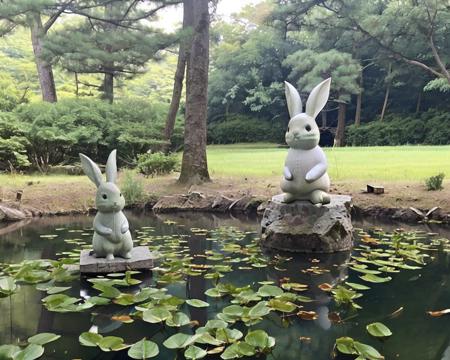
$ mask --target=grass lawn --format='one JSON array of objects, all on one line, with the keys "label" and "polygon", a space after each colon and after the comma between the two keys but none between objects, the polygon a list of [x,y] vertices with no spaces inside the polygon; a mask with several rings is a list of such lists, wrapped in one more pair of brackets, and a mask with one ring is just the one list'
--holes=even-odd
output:
[{"label": "grass lawn", "polygon": [[[417,180],[421,181],[430,176],[443,172],[450,177],[450,146],[398,146],[394,147],[356,147],[325,149],[329,164],[329,173],[331,178],[336,181],[349,180],[365,180],[404,181]],[[287,148],[278,148],[275,144],[257,144],[213,145],[208,147],[208,159],[210,171],[212,177],[229,176],[269,177],[282,174]]]},{"label": "grass lawn", "polygon": [[[422,183],[425,178],[443,172],[450,177],[450,146],[403,146],[399,147],[369,147],[325,149],[329,164],[329,173],[333,181],[418,181]],[[208,160],[211,177],[218,179],[222,177],[235,178],[247,177],[262,180],[277,179],[281,176],[287,151],[287,148],[278,148],[276,144],[260,143],[254,144],[214,145],[208,147]],[[25,175],[16,175],[0,174],[0,186],[19,187],[27,185],[30,181],[37,182],[42,185],[83,183],[83,185],[91,185],[86,176],[77,176],[57,175],[43,176],[39,174]],[[149,178],[149,182],[156,180]]]}]

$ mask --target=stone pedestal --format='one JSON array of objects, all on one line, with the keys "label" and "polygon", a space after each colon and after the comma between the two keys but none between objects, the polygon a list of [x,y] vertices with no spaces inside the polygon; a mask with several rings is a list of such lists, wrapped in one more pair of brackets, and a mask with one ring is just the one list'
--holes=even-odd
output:
[{"label": "stone pedestal", "polygon": [[353,229],[350,212],[351,208],[351,196],[331,195],[331,203],[327,205],[317,206],[307,201],[297,201],[287,204],[281,202],[282,194],[273,197],[264,213],[262,221],[262,235],[261,242],[263,246],[291,252],[314,253],[329,253],[350,250],[353,244]]},{"label": "stone pedestal", "polygon": [[131,253],[132,257],[128,259],[117,257],[113,260],[107,260],[104,258],[97,258],[91,255],[91,250],[82,250],[80,257],[80,273],[92,273],[94,274],[105,273],[124,272],[130,270],[151,270],[153,267],[153,262],[156,257],[155,255],[151,253],[148,247],[140,246],[132,249]]}]

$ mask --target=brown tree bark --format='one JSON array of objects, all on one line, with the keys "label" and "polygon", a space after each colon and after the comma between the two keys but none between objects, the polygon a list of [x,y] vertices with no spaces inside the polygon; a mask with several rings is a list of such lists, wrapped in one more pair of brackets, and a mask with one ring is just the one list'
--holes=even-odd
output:
[{"label": "brown tree bark", "polygon": [[46,35],[46,30],[43,25],[40,13],[34,13],[30,18],[31,39],[39,81],[43,100],[47,102],[57,102],[57,97],[56,90],[52,68],[53,67],[42,58],[43,48],[43,40]]},{"label": "brown tree bark", "polygon": [[321,121],[322,125],[321,126],[322,128],[326,128],[327,126],[327,112],[324,107],[321,113]]},{"label": "brown tree bark", "polygon": [[194,25],[194,31],[190,55],[187,62],[186,105],[184,142],[184,147],[180,178],[179,183],[199,183],[210,180],[207,163],[206,149],[207,139],[207,115],[209,52],[209,34],[210,18],[208,4],[209,0],[192,0]]},{"label": "brown tree bark", "polygon": [[[382,111],[380,117],[380,118],[381,123],[384,119],[385,114],[386,112],[389,99],[392,82],[392,79],[389,79],[388,83],[387,83],[384,101],[383,104]],[[392,64],[389,65],[388,75],[389,77],[392,71]]]},{"label": "brown tree bark", "polygon": [[361,69],[359,80],[359,84],[360,90],[357,96],[357,100],[355,116],[355,120],[354,122],[355,126],[359,126],[361,122],[362,99],[363,91],[364,80],[363,77],[363,69]]},{"label": "brown tree bark", "polygon": [[112,73],[105,73],[104,76],[102,88],[103,92],[103,94],[102,98],[106,100],[111,104],[113,103],[114,99],[114,74]]},{"label": "brown tree bark", "polygon": [[415,113],[418,114],[420,112],[421,106],[423,95],[423,90],[421,89],[419,89],[419,92],[417,100]]},{"label": "brown tree bark", "polygon": [[340,147],[344,146],[345,129],[346,119],[346,112],[347,104],[343,102],[339,102],[338,113],[338,121],[335,139],[334,144],[336,147]]},{"label": "brown tree bark", "polygon": [[[185,75],[187,59],[189,57],[192,37],[185,35],[186,37],[182,39],[179,47],[179,52],[176,71],[174,78],[174,85],[171,103],[168,114],[167,115],[164,133],[164,137],[169,143],[173,134],[176,118],[179,108],[183,88],[183,84]],[[184,0],[183,5],[183,31],[192,31],[193,21],[192,4],[192,0]]]}]

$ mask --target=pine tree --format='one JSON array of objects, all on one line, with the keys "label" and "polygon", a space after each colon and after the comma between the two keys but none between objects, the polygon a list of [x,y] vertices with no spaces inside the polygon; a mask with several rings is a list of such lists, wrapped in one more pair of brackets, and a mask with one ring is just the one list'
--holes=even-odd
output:
[{"label": "pine tree", "polygon": [[361,68],[358,62],[352,58],[351,54],[339,52],[335,50],[319,53],[312,50],[300,50],[287,57],[285,64],[292,68],[290,78],[296,80],[299,90],[310,92],[313,87],[326,78],[331,77],[332,81],[331,89],[334,99],[338,104],[338,121],[335,140],[335,146],[344,146],[344,140],[346,117],[346,108],[351,99],[351,94],[359,94],[359,84],[358,80]]},{"label": "pine tree", "polygon": [[[98,0],[93,2],[99,5],[94,7],[88,12],[83,12],[85,19],[81,22],[77,22],[66,26],[61,30],[50,35],[45,47],[46,58],[51,59],[52,63],[58,64],[68,72],[88,74],[103,74],[103,83],[97,86],[102,90],[104,99],[112,103],[114,98],[114,80],[120,76],[130,78],[144,71],[146,63],[151,59],[157,59],[161,58],[160,50],[164,49],[173,44],[176,39],[175,35],[168,35],[149,26],[148,22],[156,13],[156,9],[151,16],[139,7],[138,1],[110,1]],[[146,22],[137,19],[143,19],[147,15]]]},{"label": "pine tree", "polygon": [[17,26],[23,26],[30,29],[32,43],[43,101],[53,102],[57,102],[57,97],[52,66],[43,57],[43,44],[48,35],[50,29],[61,15],[70,6],[74,3],[74,0],[9,0],[0,2],[0,17],[1,23],[0,27],[3,34],[11,31]]}]

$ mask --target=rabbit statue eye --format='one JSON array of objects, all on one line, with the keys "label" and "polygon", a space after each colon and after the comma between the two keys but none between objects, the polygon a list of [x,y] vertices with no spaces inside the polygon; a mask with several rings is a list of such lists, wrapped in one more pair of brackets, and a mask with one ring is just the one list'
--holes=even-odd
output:
[{"label": "rabbit statue eye", "polygon": [[122,197],[122,193],[120,193],[120,197]]},{"label": "rabbit statue eye", "polygon": [[102,197],[103,199],[107,199],[107,195],[105,194],[103,194]]},{"label": "rabbit statue eye", "polygon": [[305,127],[306,131],[309,131],[307,132],[311,131],[311,126],[310,125],[306,125]]}]

